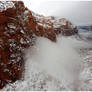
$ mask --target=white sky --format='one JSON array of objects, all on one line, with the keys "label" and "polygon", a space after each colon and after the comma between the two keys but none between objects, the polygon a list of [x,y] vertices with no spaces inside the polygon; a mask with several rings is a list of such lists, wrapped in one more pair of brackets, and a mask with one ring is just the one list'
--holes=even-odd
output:
[{"label": "white sky", "polygon": [[52,16],[50,15],[55,16],[57,16],[62,18],[63,17],[68,19],[73,22],[73,23],[77,25],[88,24],[92,24],[92,1],[81,1],[83,0],[79,1],[77,1],[71,0],[73,1],[63,0],[64,1],[60,0],[24,0],[25,5],[31,10],[37,13],[42,14],[46,16]]}]

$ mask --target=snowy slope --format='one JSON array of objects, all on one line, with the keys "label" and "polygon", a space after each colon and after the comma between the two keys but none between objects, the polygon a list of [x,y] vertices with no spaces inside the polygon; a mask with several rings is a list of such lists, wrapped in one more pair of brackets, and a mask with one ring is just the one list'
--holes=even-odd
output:
[{"label": "snowy slope", "polygon": [[[87,43],[83,41],[79,41],[74,38],[76,37],[72,37],[64,38],[60,37],[60,39],[62,39],[61,43],[65,42],[64,43],[63,48],[61,50],[57,51],[56,50],[58,50],[59,46],[58,48],[56,47],[54,48],[55,50],[53,50],[52,55],[48,53],[51,53],[50,47],[49,46],[48,50],[47,47],[42,47],[40,52],[39,51],[39,44],[37,49],[37,47],[32,47],[34,48],[33,51],[35,53],[31,53],[29,49],[27,52],[27,54],[26,59],[27,59],[25,67],[26,71],[25,71],[23,80],[15,82],[14,84],[9,84],[3,89],[4,91],[8,90],[17,91],[30,91],[28,90],[32,91],[39,90],[39,91],[44,90],[42,91],[51,90],[57,90],[61,91],[61,90],[65,91],[74,90],[73,87],[74,85],[79,88],[75,89],[78,90],[83,90],[87,91],[92,90],[92,86],[91,88],[92,82],[92,50],[90,50],[91,46],[89,44],[91,43]],[[79,57],[82,61],[81,61],[83,65],[83,70],[80,72],[79,77],[80,82],[78,86],[74,83],[73,85],[72,82],[73,78],[75,78],[72,73],[71,77],[72,78],[69,78],[68,77],[71,73],[71,71],[69,72],[67,72],[67,69],[69,67],[66,68],[62,68],[65,64],[66,67],[65,63],[62,63],[62,60],[66,60],[64,61],[67,62],[68,66],[69,66],[74,70],[75,69],[76,69],[80,66],[77,66],[77,68],[75,68],[71,65],[80,65],[80,61],[76,61],[77,60],[70,62],[69,59],[72,60],[74,59],[71,57],[70,56],[68,60],[68,58],[69,54],[74,57],[77,58]],[[38,58],[37,55],[36,50],[44,57],[47,63],[49,61],[47,60],[52,60],[54,61],[50,61],[49,64],[50,65],[48,66],[53,66],[50,68],[50,67],[47,68],[40,65],[42,65],[41,61],[42,62],[45,60],[41,58]],[[69,80],[66,82],[64,77],[59,74],[58,73],[57,77],[54,72],[52,72],[50,74],[49,70],[47,69],[51,69],[50,71],[52,71],[53,68],[56,73],[61,72],[61,71],[65,73],[67,77],[65,77]],[[55,61],[60,58],[61,61],[61,69],[65,69],[63,71],[59,68],[55,67],[58,66],[58,63]],[[63,53],[65,57],[65,58],[60,56],[59,55],[57,59],[57,54],[58,56],[60,52],[62,55],[61,51],[66,51]],[[48,43],[44,45],[48,46],[46,45],[50,46],[50,42],[49,43],[46,39],[45,42]],[[73,55],[74,51],[76,51],[75,53],[77,54]],[[67,51],[65,49],[65,47],[68,50],[70,51]],[[50,55],[51,56],[46,55],[46,53]],[[78,62],[79,63],[74,63],[75,61]],[[48,65],[46,62],[45,66]],[[40,45],[44,43],[43,41]],[[42,52],[43,51],[44,54],[41,54]],[[51,45],[54,45],[52,42]],[[59,79],[58,75],[59,76],[61,76]],[[60,44],[60,40],[59,42],[58,44]],[[47,49],[46,50],[42,50],[43,49]],[[75,71],[77,74],[79,73]],[[57,52],[53,53],[55,51]],[[76,55],[79,54],[79,56]],[[32,57],[32,58],[29,57],[33,56]],[[81,69],[80,67],[79,71]],[[59,69],[59,71],[55,71],[58,70]],[[76,82],[76,80],[73,81]],[[43,37],[42,39],[44,39]],[[67,45],[66,43],[67,41]],[[41,39],[40,40],[41,42]],[[58,46],[57,44],[56,45]],[[53,63],[50,63],[51,62]],[[69,62],[71,63],[68,63]],[[70,80],[72,81],[69,81]]]}]

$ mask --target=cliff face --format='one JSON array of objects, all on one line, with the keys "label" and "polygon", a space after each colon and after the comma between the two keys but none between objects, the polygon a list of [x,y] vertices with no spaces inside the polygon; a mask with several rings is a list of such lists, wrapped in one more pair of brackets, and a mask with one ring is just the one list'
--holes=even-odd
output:
[{"label": "cliff face", "polygon": [[[78,31],[76,26],[72,25],[72,23],[66,19],[64,18],[60,18],[62,19],[58,18],[52,16],[46,17],[42,15],[37,14],[36,15],[33,11],[32,14],[35,18],[38,25],[39,26],[43,28],[43,30],[42,28],[43,32],[47,32],[48,30],[52,31],[51,30],[55,33],[55,35],[61,34],[65,36],[70,36],[76,34]],[[39,27],[38,28],[40,31]]]},{"label": "cliff face", "polygon": [[[15,81],[20,79],[22,75],[24,63],[24,58],[23,60],[24,52],[25,48],[29,48],[29,47],[34,45],[36,38],[36,36],[42,36],[46,37],[51,40],[55,42],[56,40],[56,35],[60,34],[67,35],[73,35],[77,33],[77,29],[73,27],[71,23],[65,19],[56,19],[53,17],[39,17],[40,15],[35,14],[27,9],[24,5],[23,2],[19,1],[0,1],[0,88],[3,88],[6,84],[11,82],[15,82]],[[64,25],[62,24],[63,22],[64,24]],[[64,22],[65,20],[65,24]]]},{"label": "cliff face", "polygon": [[[5,84],[9,82],[13,82],[21,78],[22,73],[23,69],[24,62],[23,57],[23,53],[24,49],[29,47],[31,44],[32,46],[35,38],[34,31],[33,33],[35,26],[35,25],[30,26],[30,20],[34,21],[33,20],[33,19],[32,15],[30,11],[28,11],[28,9],[23,6],[25,5],[21,2],[12,2],[11,4],[13,3],[14,4],[12,8],[8,8],[5,10],[1,12],[0,13],[0,88],[1,88],[6,85]],[[5,3],[7,3],[6,1]]]}]

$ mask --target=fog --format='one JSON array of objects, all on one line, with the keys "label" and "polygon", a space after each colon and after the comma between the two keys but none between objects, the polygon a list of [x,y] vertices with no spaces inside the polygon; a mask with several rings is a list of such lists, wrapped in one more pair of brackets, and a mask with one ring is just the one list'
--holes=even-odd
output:
[{"label": "fog", "polygon": [[[84,41],[83,40],[79,40],[74,36],[68,37],[58,36],[57,38],[57,42],[55,43],[51,41],[46,38],[42,37],[38,37],[34,46],[26,50],[25,51],[25,68],[24,66],[25,71],[24,71],[22,80],[16,82],[12,84],[8,84],[3,90],[5,91],[6,90],[17,91],[22,90],[20,91],[25,91],[48,90],[48,91],[53,90],[55,91],[58,90],[60,91],[61,90],[81,90],[81,87],[83,91],[85,89],[90,90],[91,86],[91,84],[89,84],[86,82],[87,84],[83,83],[86,81],[84,80],[88,80],[89,73],[86,71],[86,73],[84,68],[85,68],[83,63],[84,61],[82,57],[81,56],[80,49],[83,49],[92,47],[92,44]],[[82,78],[81,76],[82,72],[84,72]],[[83,52],[82,54],[84,54]]]},{"label": "fog", "polygon": [[37,37],[36,45],[32,48],[27,50],[26,57],[27,60],[26,63],[25,79],[27,79],[32,76],[31,73],[32,75],[31,71],[32,72],[30,68],[31,66],[31,64],[36,63],[37,67],[39,67],[43,72],[48,74],[53,77],[57,80],[62,81],[64,86],[68,86],[68,89],[70,86],[71,90],[78,90],[78,88],[81,84],[80,78],[80,74],[83,70],[83,67],[82,58],[81,58],[79,53],[78,52],[79,49],[83,48],[88,47],[88,44],[85,42],[76,40],[74,37],[57,37],[57,41],[56,43],[52,42],[49,40],[45,38],[39,37],[38,39]]},{"label": "fog", "polygon": [[39,14],[41,14],[47,16],[54,16],[58,17],[63,18],[63,17],[69,19],[71,21],[72,21],[73,24],[78,25],[85,25],[92,24],[92,1],[72,1],[64,0],[66,1],[62,0],[38,0],[40,1],[36,0],[29,0],[31,1],[26,2],[28,1],[24,1],[26,6],[31,10]]},{"label": "fog", "polygon": [[[87,80],[89,79],[89,75],[90,75],[87,70],[85,73],[86,68],[84,66],[84,58],[86,58],[86,56],[82,57],[84,55],[87,51],[88,48],[92,47],[92,43],[88,41],[87,42],[86,36],[90,36],[88,35],[82,34],[81,36],[86,39],[81,40],[83,39],[78,38],[79,36],[72,36],[68,37],[64,36],[61,35],[57,36],[57,41],[56,43],[49,40],[49,39],[42,37],[37,37],[35,44],[28,49],[25,50],[25,57],[24,55],[25,63],[24,70],[22,79],[19,81],[14,82],[16,83],[10,84],[9,84],[1,90],[10,90],[17,91],[22,90],[20,91],[28,90],[26,91],[44,90],[48,90],[48,91],[52,90],[56,91],[57,90],[80,90],[82,86],[83,90],[85,89],[90,90],[92,87],[91,81],[88,85]],[[51,15],[62,18],[63,17],[67,18],[77,25],[90,24],[92,23],[92,2],[79,2],[63,1],[63,2],[59,0],[60,1],[47,1],[43,0],[43,1],[30,0],[29,2],[24,1],[26,6],[31,10],[37,13],[42,14],[46,16],[50,16]],[[81,79],[81,75],[84,70],[84,74]],[[86,51],[86,52],[82,52],[81,49],[85,51]],[[85,86],[85,80],[87,86]],[[62,88],[63,86],[64,88],[64,89]]]}]

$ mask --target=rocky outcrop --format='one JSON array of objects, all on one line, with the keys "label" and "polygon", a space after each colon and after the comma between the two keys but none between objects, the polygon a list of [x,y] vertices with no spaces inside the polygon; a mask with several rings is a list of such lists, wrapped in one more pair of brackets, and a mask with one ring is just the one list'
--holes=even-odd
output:
[{"label": "rocky outcrop", "polygon": [[[76,26],[72,25],[72,23],[68,20],[64,18],[60,18],[62,19],[58,18],[52,16],[46,17],[42,15],[37,14],[33,12],[32,13],[35,18],[38,25],[39,26],[43,28],[42,30],[45,31],[45,29],[52,30],[56,35],[61,34],[65,36],[70,36],[76,34],[78,31]],[[38,29],[39,29],[39,28],[38,27]]]},{"label": "rocky outcrop", "polygon": [[[67,35],[72,35],[76,33],[77,33],[76,29],[72,28],[72,24],[65,19],[66,23],[65,21],[66,24],[62,25],[60,24],[65,22],[62,21],[63,19],[58,20],[53,17],[45,17],[41,18],[37,16],[26,8],[23,3],[24,2],[18,1],[0,1],[0,89],[4,87],[7,83],[11,83],[17,81],[15,80],[19,80],[22,77],[24,62],[25,64],[23,56],[24,56],[24,52],[25,48],[28,48],[34,45],[36,38],[36,36],[42,36],[46,37],[51,40],[55,42],[56,40],[56,35],[60,34]],[[59,24],[58,22],[59,20]]]}]

